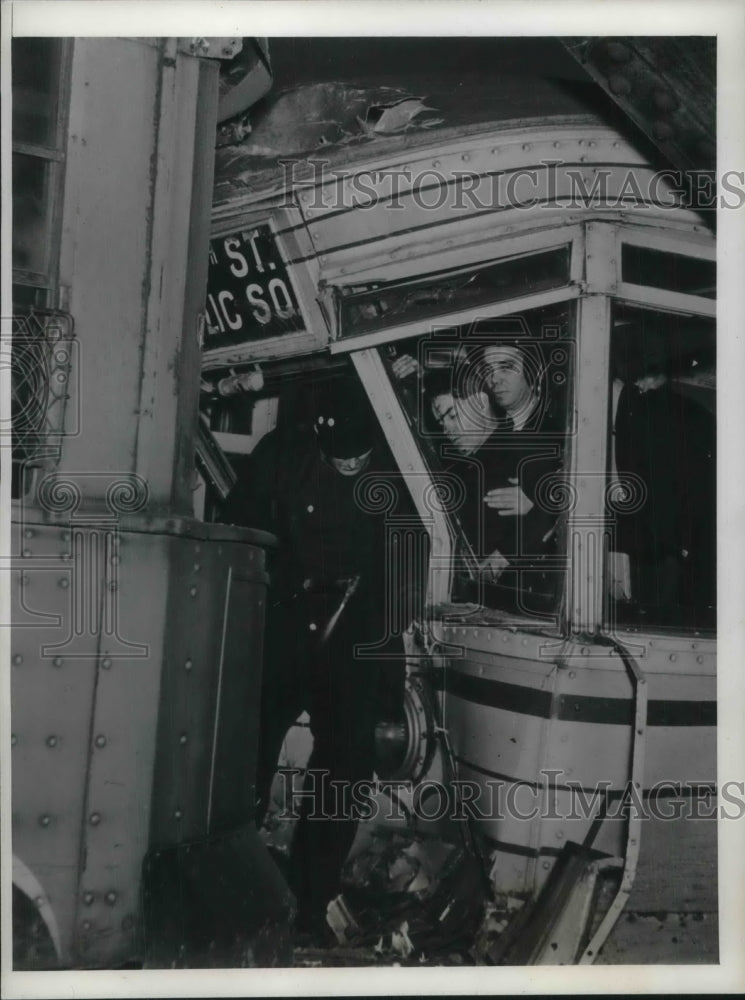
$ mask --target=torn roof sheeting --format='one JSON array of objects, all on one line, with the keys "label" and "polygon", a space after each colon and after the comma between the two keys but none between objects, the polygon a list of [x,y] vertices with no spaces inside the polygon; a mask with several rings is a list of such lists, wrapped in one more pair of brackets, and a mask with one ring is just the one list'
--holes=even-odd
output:
[{"label": "torn roof sheeting", "polygon": [[[414,76],[396,85],[332,82],[314,82],[272,95],[251,112],[251,132],[239,143],[216,149],[216,201],[222,202],[234,194],[263,191],[280,186],[285,175],[279,161],[296,156],[299,160],[322,157],[335,165],[365,160],[375,153],[439,143],[458,134],[480,133],[497,123],[510,121],[517,125],[562,116],[568,121],[580,120],[624,126],[610,101],[593,84],[550,80],[519,75],[468,79],[456,83],[430,76]],[[302,177],[302,169],[297,169],[294,178]]]}]

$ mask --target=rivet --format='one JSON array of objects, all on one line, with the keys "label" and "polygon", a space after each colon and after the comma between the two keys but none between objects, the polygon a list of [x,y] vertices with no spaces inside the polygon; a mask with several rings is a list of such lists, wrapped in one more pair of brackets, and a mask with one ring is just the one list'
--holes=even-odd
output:
[{"label": "rivet", "polygon": [[480,665],[478,671],[479,675],[483,676],[484,672],[484,668],[483,665]]},{"label": "rivet", "polygon": [[64,662],[62,657],[58,656],[54,658],[52,662],[54,667],[58,668],[62,667],[63,663]]},{"label": "rivet", "polygon": [[90,930],[92,926],[91,921],[87,920],[86,920],[82,922],[82,928],[85,932]]},{"label": "rivet", "polygon": [[486,640],[491,640],[492,638],[492,634],[491,632],[487,632],[486,638],[488,639]]},{"label": "rivet", "polygon": [[17,744],[18,740],[17,736],[15,733],[11,733],[11,746],[15,746]]},{"label": "rivet", "polygon": [[522,644],[524,647],[528,645],[528,640],[527,638],[523,638],[522,640]]},{"label": "rivet", "polygon": [[179,738],[179,744],[184,745],[188,742],[188,738],[186,734],[182,734]]},{"label": "rivet", "polygon": [[653,94],[653,100],[658,109],[662,111],[674,111],[678,105],[677,97],[670,91],[659,89]]},{"label": "rivet", "polygon": [[523,151],[528,151],[532,148],[530,143],[524,143],[522,146]]},{"label": "rivet", "polygon": [[627,78],[619,74],[610,75],[608,82],[610,90],[617,95],[628,95],[631,90],[631,84]]},{"label": "rivet", "polygon": [[700,655],[699,654],[696,658],[696,662],[700,664],[702,664],[704,661],[704,657]]},{"label": "rivet", "polygon": [[182,812],[180,809],[176,809],[173,815],[176,820],[180,820],[182,817]]},{"label": "rivet", "polygon": [[307,512],[309,513],[313,513],[314,511],[314,506],[311,504],[310,503],[307,507]]},{"label": "rivet", "polygon": [[201,564],[197,562],[198,563],[194,563],[193,567],[193,571],[198,573],[201,569]]},{"label": "rivet", "polygon": [[89,817],[89,821],[90,825],[95,826],[99,825],[101,821],[101,815],[97,812],[92,812]]},{"label": "rivet", "polygon": [[23,662],[23,656],[20,654],[15,654],[12,659],[13,664],[16,665],[21,665]]},{"label": "rivet", "polygon": [[570,679],[574,679],[576,676],[576,672],[574,671],[570,671],[568,675]]},{"label": "rivet", "polygon": [[555,148],[559,148],[561,147],[561,143],[558,141],[554,141],[553,146]]},{"label": "rivet", "polygon": [[39,825],[45,828],[49,826],[51,822],[51,817],[47,814],[43,814],[38,818]]},{"label": "rivet", "polygon": [[94,743],[96,747],[101,748],[105,747],[107,743],[107,740],[104,734],[100,734],[95,737]]},{"label": "rivet", "polygon": [[316,631],[317,627],[316,623],[312,622],[309,625],[309,630],[312,631]]},{"label": "rivet", "polygon": [[593,141],[588,141],[588,147],[593,148],[595,147],[596,143]]},{"label": "rivet", "polygon": [[115,581],[111,581],[109,584],[109,590],[114,591],[118,590],[118,583]]},{"label": "rivet", "polygon": [[495,147],[491,149],[492,156],[493,155],[498,155],[499,149],[496,147]]},{"label": "rivet", "polygon": [[552,864],[548,861],[544,861],[542,864],[543,869],[546,870],[550,869],[551,865]]},{"label": "rivet", "polygon": [[462,159],[465,163],[466,162],[470,161],[470,156],[467,152],[462,155]]},{"label": "rivet", "polygon": [[29,538],[33,538],[35,534],[35,533],[32,529],[28,528],[24,530],[24,537]]},{"label": "rivet", "polygon": [[62,372],[58,372],[55,377],[57,382],[61,384],[65,382],[66,381],[66,377],[65,373]]},{"label": "rivet", "polygon": [[508,641],[508,635],[505,633],[503,633],[501,637],[503,643],[507,643]]},{"label": "rivet", "polygon": [[118,896],[115,890],[111,890],[106,893],[105,898],[106,903],[113,906],[117,901]]},{"label": "rivet", "polygon": [[113,565],[117,565],[121,562],[121,558],[120,556],[116,554],[112,554],[111,558],[110,560]]},{"label": "rivet", "polygon": [[192,598],[196,596],[198,591],[196,587],[192,586],[189,591],[189,593]]},{"label": "rivet", "polygon": [[588,651],[586,647],[581,647],[581,655],[585,656],[588,655]]},{"label": "rivet", "polygon": [[671,653],[669,658],[671,662],[675,662],[677,660],[677,656],[675,653]]},{"label": "rivet", "polygon": [[671,124],[665,121],[660,120],[655,122],[654,121],[652,130],[655,138],[662,140],[670,138],[673,134],[674,130]]},{"label": "rivet", "polygon": [[57,745],[58,739],[55,735],[49,735],[46,740],[46,745],[51,748],[53,748]]},{"label": "rivet", "polygon": [[612,60],[620,63],[629,61],[631,57],[631,51],[625,44],[618,42],[611,42],[607,44],[607,53]]},{"label": "rivet", "polygon": [[101,667],[107,670],[111,668],[112,662],[110,658],[106,657],[101,660]]},{"label": "rivet", "polygon": [[68,561],[71,559],[71,553],[66,551],[64,551],[60,553],[60,555],[61,560]]},{"label": "rivet", "polygon": [[184,669],[188,671],[192,670],[193,664],[193,663],[191,659],[187,659],[184,664]]},{"label": "rivet", "polygon": [[55,359],[58,364],[65,364],[68,359],[68,355],[66,351],[62,350],[58,350],[55,354]]},{"label": "rivet", "polygon": [[83,901],[85,905],[89,906],[93,904],[94,900],[94,895],[92,891],[87,891],[83,893]]},{"label": "rivet", "polygon": [[32,556],[31,550],[27,549],[24,549],[22,553],[22,557],[24,558],[28,558]]},{"label": "rivet", "polygon": [[71,536],[69,531],[65,530],[66,531],[62,531],[60,537],[62,541],[69,541]]},{"label": "rivet", "polygon": [[558,830],[555,835],[557,840],[561,840],[564,838],[564,834],[562,830]]},{"label": "rivet", "polygon": [[437,159],[433,161],[433,164],[432,164],[434,168],[438,168],[440,165],[440,161],[441,160]]},{"label": "rivet", "polygon": [[63,578],[59,580],[58,584],[61,589],[68,589],[69,587],[69,581],[67,578]]}]

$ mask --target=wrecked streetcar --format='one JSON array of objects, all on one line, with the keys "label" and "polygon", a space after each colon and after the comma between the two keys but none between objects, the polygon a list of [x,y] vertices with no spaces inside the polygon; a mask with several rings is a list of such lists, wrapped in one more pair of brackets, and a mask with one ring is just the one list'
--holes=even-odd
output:
[{"label": "wrecked streetcar", "polygon": [[[271,49],[252,40],[84,40],[57,45],[69,106],[55,137],[67,160],[42,167],[56,173],[57,250],[46,271],[14,259],[18,310],[14,351],[25,375],[16,388],[13,681],[14,915],[18,968],[291,964],[294,902],[282,871],[310,746],[307,715],[289,729],[263,829],[254,826],[262,652],[278,537],[229,516],[227,500],[266,435],[312,424],[311,400],[327,398],[344,379],[359,386],[374,417],[379,468],[361,474],[355,500],[380,520],[388,560],[386,629],[354,652],[353,671],[393,642],[406,679],[402,720],[378,727],[376,777],[359,797],[358,829],[327,921],[348,961],[399,959],[513,964],[675,960],[669,950],[642,954],[624,937],[621,914],[662,913],[691,930],[680,962],[716,959],[716,769],[715,240],[707,208],[690,184],[690,159],[670,170],[593,88],[482,71],[455,88],[426,76],[417,62],[370,83],[315,79],[271,90]],[[642,91],[669,93],[671,62],[652,62],[642,40],[566,42],[596,80],[619,64]],[[530,511],[515,517],[514,552],[488,540],[500,513],[486,498],[488,464],[507,451]],[[494,348],[510,361],[519,354],[531,402],[526,415],[501,425]],[[41,366],[49,374],[43,427],[17,432],[36,405],[31,376]],[[137,90],[123,128],[104,113],[124,80]],[[446,420],[464,400],[476,401],[457,426],[488,450],[460,447]],[[102,250],[101,199],[122,234],[114,260]],[[354,607],[356,583],[330,606],[329,633]],[[106,390],[115,415],[97,424],[89,383]],[[130,296],[140,307],[102,324]],[[540,526],[528,551],[528,518]]]}]

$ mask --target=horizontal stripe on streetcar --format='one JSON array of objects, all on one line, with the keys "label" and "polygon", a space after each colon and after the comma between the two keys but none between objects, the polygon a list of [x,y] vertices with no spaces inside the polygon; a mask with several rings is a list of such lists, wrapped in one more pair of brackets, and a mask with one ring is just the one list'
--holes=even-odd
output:
[{"label": "horizontal stripe on streetcar", "polygon": [[[547,719],[552,716],[552,694],[546,691],[469,675],[453,669],[434,668],[432,674],[436,688],[476,704]],[[555,717],[562,721],[631,726],[634,721],[634,707],[631,699],[623,699],[564,694],[558,696]],[[717,701],[697,701],[649,700],[647,708],[647,726],[694,727],[715,726],[717,718]]]},{"label": "horizontal stripe on streetcar", "polygon": [[[535,790],[546,789],[591,795],[603,791],[595,787],[576,784],[564,784],[553,781],[534,781],[495,771],[473,762],[462,756],[455,754],[453,756],[457,764],[486,777],[512,785],[520,785]],[[671,798],[690,799],[701,796],[716,795],[716,787],[713,783],[697,782],[666,782],[657,787],[643,789],[641,795],[642,799],[649,799],[654,791],[654,799],[666,799]],[[626,792],[630,778],[626,778],[623,788],[607,789],[607,801],[615,801],[621,798]]]},{"label": "horizontal stripe on streetcar", "polygon": [[562,852],[562,848],[547,847],[543,847],[539,849],[531,848],[512,843],[501,841],[479,830],[477,835],[488,842],[490,846],[504,853],[531,858],[535,858],[542,856],[558,857]]}]

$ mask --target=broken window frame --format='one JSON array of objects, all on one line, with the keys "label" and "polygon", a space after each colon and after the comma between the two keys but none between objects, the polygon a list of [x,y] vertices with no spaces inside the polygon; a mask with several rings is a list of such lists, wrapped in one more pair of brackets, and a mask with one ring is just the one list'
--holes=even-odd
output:
[{"label": "broken window frame", "polygon": [[[584,228],[580,225],[561,226],[513,237],[480,239],[469,244],[460,244],[454,249],[452,239],[447,241],[447,247],[432,247],[429,253],[413,256],[407,260],[396,260],[361,271],[355,271],[353,283],[348,277],[330,278],[320,291],[326,313],[331,317],[332,339],[329,348],[332,354],[362,349],[413,337],[426,332],[434,324],[441,326],[465,325],[473,320],[475,312],[487,310],[491,318],[579,297],[581,292],[584,267]],[[397,324],[367,333],[344,335],[340,329],[336,302],[341,287],[409,277],[422,274],[429,262],[433,272],[462,270],[471,266],[495,264],[504,259],[535,254],[563,247],[569,247],[569,271],[567,284],[549,290],[532,292],[519,297],[492,302],[476,308],[470,307],[402,324]]]},{"label": "broken window frame", "polygon": [[[392,325],[400,328],[426,322],[434,325],[442,315],[450,316],[481,309],[491,311],[492,307],[502,301],[514,301],[517,296],[514,288],[506,294],[497,287],[486,288],[483,301],[458,304],[459,288],[492,272],[520,271],[523,267],[529,272],[536,263],[559,264],[560,271],[565,259],[566,273],[544,279],[536,278],[534,287],[527,290],[522,297],[566,288],[570,281],[571,243],[563,243],[558,246],[485,261],[472,265],[407,279],[374,283],[371,287],[337,286],[336,313],[337,330],[340,337],[360,337],[386,329]],[[445,298],[439,303],[426,302],[422,305],[415,305],[411,311],[419,314],[403,322],[387,320],[385,312],[372,318],[353,318],[350,314],[356,304],[360,305],[365,301],[374,308],[389,302],[392,313],[405,313],[409,307],[407,300],[415,299],[418,294],[432,297],[443,287],[451,290],[452,300]],[[358,329],[349,328],[357,323]]]}]

